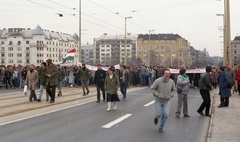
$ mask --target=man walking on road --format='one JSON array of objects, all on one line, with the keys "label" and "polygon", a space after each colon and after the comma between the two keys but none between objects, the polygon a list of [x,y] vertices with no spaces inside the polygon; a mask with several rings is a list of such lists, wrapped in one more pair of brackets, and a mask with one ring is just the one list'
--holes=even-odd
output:
[{"label": "man walking on road", "polygon": [[48,65],[47,64],[46,75],[47,76],[46,83],[46,88],[47,92],[51,98],[50,103],[54,103],[55,101],[55,95],[56,87],[58,80],[58,70],[56,65],[52,63],[52,61],[53,60],[49,59],[46,61]]},{"label": "man walking on road", "polygon": [[[82,83],[83,94],[84,92],[83,96],[90,94],[89,93],[89,87],[88,89],[89,85],[89,80],[91,76],[91,73],[89,69],[87,69],[85,64],[82,64],[82,70],[80,74],[80,78]],[[87,91],[86,93],[85,91],[85,87]]]},{"label": "man walking on road", "polygon": [[106,70],[105,72],[102,68],[102,65],[100,64],[98,64],[98,69],[95,73],[94,78],[94,83],[96,84],[97,90],[97,99],[96,103],[99,103],[100,101],[100,94],[101,96],[100,91],[100,90],[102,91],[103,99],[104,102],[105,100],[105,96],[104,83],[106,76]]},{"label": "man walking on road", "polygon": [[167,118],[169,114],[170,104],[170,100],[174,95],[175,88],[175,84],[173,80],[169,78],[171,73],[169,69],[165,69],[163,72],[163,77],[160,78],[154,81],[153,85],[150,88],[155,98],[155,102],[156,116],[154,119],[154,122],[156,126],[158,122],[158,118],[162,117],[161,118],[161,121],[159,129],[159,132],[163,133],[163,128]]},{"label": "man walking on road", "polygon": [[125,69],[127,69],[125,65],[122,65],[121,67],[120,78],[119,76],[120,82],[120,90],[123,96],[123,100],[127,99],[126,98],[127,91],[127,87],[129,82],[129,74],[127,70]]},{"label": "man walking on road", "polygon": [[35,69],[34,65],[30,65],[30,66],[29,70],[30,69],[27,73],[25,84],[26,85],[27,85],[31,92],[29,97],[29,101],[32,102],[32,99],[33,97],[35,102],[37,99],[35,91],[37,89],[37,85],[39,77],[39,75],[37,71]]},{"label": "man walking on road", "polygon": [[197,111],[200,115],[204,116],[203,111],[205,107],[205,116],[211,117],[211,114],[209,113],[211,101],[210,94],[210,90],[212,90],[211,80],[210,73],[212,69],[212,67],[211,66],[207,66],[206,69],[206,73],[202,76],[200,80],[200,84],[199,89],[200,87],[200,93],[202,97],[203,101],[203,102]]},{"label": "man walking on road", "polygon": [[[40,102],[41,102],[42,95],[43,93],[44,88],[45,90],[46,84],[46,78],[47,80],[46,72],[46,62],[43,62],[41,65],[41,67],[39,71],[39,75],[40,85],[40,91],[37,101]],[[46,90],[46,101],[49,101],[49,96]]]}]

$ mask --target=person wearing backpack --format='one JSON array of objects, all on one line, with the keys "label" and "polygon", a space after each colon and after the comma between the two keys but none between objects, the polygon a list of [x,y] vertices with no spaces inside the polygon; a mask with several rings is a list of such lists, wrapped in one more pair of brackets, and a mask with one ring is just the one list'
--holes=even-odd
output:
[{"label": "person wearing backpack", "polygon": [[221,72],[219,76],[219,88],[220,102],[221,102],[219,106],[218,105],[219,109],[221,107],[228,107],[229,103],[229,98],[231,95],[231,87],[229,87],[230,80],[231,80],[229,75],[225,69],[223,68],[225,67],[220,67],[220,70]]}]

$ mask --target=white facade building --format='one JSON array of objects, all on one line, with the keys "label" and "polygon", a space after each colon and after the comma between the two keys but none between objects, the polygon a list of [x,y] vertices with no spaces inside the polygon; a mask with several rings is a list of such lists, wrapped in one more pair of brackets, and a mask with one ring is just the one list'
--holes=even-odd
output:
[{"label": "white facade building", "polygon": [[25,66],[30,64],[39,65],[43,62],[50,58],[55,62],[58,62],[62,60],[70,49],[76,48],[75,60],[78,61],[78,35],[74,34],[73,36],[69,34],[51,31],[47,30],[43,30],[39,25],[35,29],[13,28],[6,29],[0,30],[0,64],[5,65],[11,65],[16,64],[16,65],[20,64]]}]

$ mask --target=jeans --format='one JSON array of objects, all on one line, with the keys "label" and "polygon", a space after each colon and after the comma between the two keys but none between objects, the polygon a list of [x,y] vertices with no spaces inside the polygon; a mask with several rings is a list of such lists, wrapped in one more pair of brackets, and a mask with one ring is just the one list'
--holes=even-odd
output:
[{"label": "jeans", "polygon": [[63,81],[58,81],[58,93],[61,93],[62,87],[63,82],[62,84]]},{"label": "jeans", "polygon": [[146,75],[141,75],[141,85],[144,86],[146,85]]},{"label": "jeans", "polygon": [[89,85],[89,80],[85,81],[82,81],[82,87],[84,95],[86,95],[85,89],[86,87],[87,93],[88,95],[89,91],[89,87],[88,89]]},{"label": "jeans", "polygon": [[123,98],[126,98],[127,88],[127,83],[125,82],[121,82],[120,85],[120,90],[123,95]]},{"label": "jeans", "polygon": [[153,83],[153,78],[152,77],[148,77],[149,82],[149,86],[150,88]]},{"label": "jeans", "polygon": [[166,121],[169,114],[170,104],[170,100],[166,101],[166,102],[159,100],[155,100],[155,104],[156,116],[157,119],[161,117],[161,121],[160,126],[161,130],[164,126]]},{"label": "jeans", "polygon": [[[44,85],[40,85],[40,92],[38,98],[40,100],[41,100],[43,92],[43,91],[45,88],[45,86]],[[46,100],[49,100],[49,96],[46,90]]]}]

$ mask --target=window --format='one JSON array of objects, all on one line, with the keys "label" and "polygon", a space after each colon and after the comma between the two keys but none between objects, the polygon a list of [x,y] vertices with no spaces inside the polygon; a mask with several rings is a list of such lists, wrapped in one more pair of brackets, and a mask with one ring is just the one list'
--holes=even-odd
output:
[{"label": "window", "polygon": [[21,43],[21,41],[18,41],[18,45],[22,44]]},{"label": "window", "polygon": [[161,46],[161,50],[164,50],[164,46]]},{"label": "window", "polygon": [[29,44],[29,41],[26,41],[26,44]]},{"label": "window", "polygon": [[17,60],[17,63],[22,63],[22,60]]},{"label": "window", "polygon": [[23,54],[19,53],[18,52],[17,57],[22,57],[22,55]]},{"label": "window", "polygon": [[4,43],[4,41],[1,41],[2,46]]},{"label": "window", "polygon": [[26,50],[29,50],[29,47],[26,47]]},{"label": "window", "polygon": [[13,44],[12,41],[9,41],[9,45],[12,45]]}]

